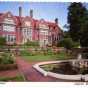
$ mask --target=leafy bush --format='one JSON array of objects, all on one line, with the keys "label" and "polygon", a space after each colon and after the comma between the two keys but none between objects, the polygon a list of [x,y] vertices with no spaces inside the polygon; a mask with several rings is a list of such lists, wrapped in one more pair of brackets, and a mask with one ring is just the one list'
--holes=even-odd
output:
[{"label": "leafy bush", "polygon": [[4,37],[0,37],[0,46],[1,46],[6,44],[6,39]]},{"label": "leafy bush", "polygon": [[58,46],[65,47],[66,49],[70,49],[74,47],[78,47],[79,45],[79,43],[75,42],[73,42],[71,38],[65,38],[61,40],[58,44]]},{"label": "leafy bush", "polygon": [[26,50],[22,50],[21,52],[20,50],[20,55],[25,56],[32,56],[33,54],[33,53]]},{"label": "leafy bush", "polygon": [[14,62],[12,55],[9,53],[3,53],[0,57],[0,64],[13,64]]},{"label": "leafy bush", "polygon": [[14,77],[0,77],[0,81],[6,81],[4,82],[11,81],[24,81],[24,80],[23,76],[18,74],[19,75],[17,75]]},{"label": "leafy bush", "polygon": [[39,42],[37,41],[28,41],[23,45],[32,46],[39,46]]},{"label": "leafy bush", "polygon": [[53,53],[53,51],[49,48],[48,47],[47,52],[48,55],[52,55]]}]

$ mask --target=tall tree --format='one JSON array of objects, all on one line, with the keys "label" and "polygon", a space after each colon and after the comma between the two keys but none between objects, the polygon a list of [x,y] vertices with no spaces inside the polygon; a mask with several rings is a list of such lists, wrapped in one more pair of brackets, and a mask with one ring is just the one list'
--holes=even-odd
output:
[{"label": "tall tree", "polygon": [[87,10],[85,7],[84,5],[83,7],[83,4],[79,2],[79,3],[74,2],[72,3],[71,4],[68,8],[68,19],[69,29],[69,33],[73,41],[79,41],[82,35],[82,30],[81,32],[83,24],[85,22],[85,18]]},{"label": "tall tree", "polygon": [[85,21],[82,26],[81,33],[80,41],[81,40],[80,42],[83,47],[88,47],[88,11],[87,14],[85,17]]}]

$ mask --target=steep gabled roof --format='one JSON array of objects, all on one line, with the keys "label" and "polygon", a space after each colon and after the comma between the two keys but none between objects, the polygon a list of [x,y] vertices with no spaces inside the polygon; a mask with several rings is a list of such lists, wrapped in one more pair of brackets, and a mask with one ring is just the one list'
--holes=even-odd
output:
[{"label": "steep gabled roof", "polygon": [[[37,19],[32,18],[28,16],[24,17],[17,16],[13,16],[13,17],[16,21],[16,23],[17,27],[21,27],[23,21],[27,18],[31,20],[32,20],[34,28],[38,28],[40,23],[43,23],[48,26],[51,30],[56,31],[62,32],[61,31],[61,30],[59,26],[54,22],[45,21],[44,19],[39,20]],[[0,13],[0,19],[1,19],[7,14],[12,12],[8,12],[6,13]],[[58,30],[57,31],[57,29],[58,29]]]},{"label": "steep gabled roof", "polygon": [[24,17],[15,16],[17,23],[17,27],[20,27],[22,23],[22,19],[23,21]]},{"label": "steep gabled roof", "polygon": [[7,11],[9,12],[4,13],[0,13],[0,23],[3,22],[3,21],[5,18],[10,16],[11,18],[12,16],[12,20],[13,19],[15,23],[17,23],[15,17],[16,16],[13,16],[11,12]]}]

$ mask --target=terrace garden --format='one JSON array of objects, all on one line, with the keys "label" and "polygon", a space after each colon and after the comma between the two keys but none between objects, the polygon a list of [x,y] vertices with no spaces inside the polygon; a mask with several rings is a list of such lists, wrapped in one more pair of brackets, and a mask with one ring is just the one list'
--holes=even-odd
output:
[{"label": "terrace garden", "polygon": [[[0,74],[2,73],[0,76],[0,81],[23,81],[24,79],[22,75],[19,71],[18,69],[18,65],[20,64],[20,67],[23,67],[23,69],[21,68],[21,72],[27,77],[28,75],[29,79],[30,80],[35,81],[35,80],[39,81],[37,76],[39,75],[40,79],[41,80],[42,80],[40,75],[38,74],[40,73],[35,74],[37,71],[34,69],[32,67],[33,64],[31,64],[32,62],[37,63],[37,62],[50,61],[54,61],[67,60],[67,62],[68,63],[51,64],[42,65],[41,68],[42,68],[46,71],[51,71],[57,73],[69,75],[74,75],[79,74],[79,69],[80,71],[80,73],[85,74],[83,73],[88,73],[88,68],[86,71],[86,68],[81,69],[80,67],[81,65],[77,68],[73,68],[73,64],[70,64],[68,61],[70,59],[77,59],[77,55],[75,58],[75,55],[71,54],[73,53],[71,49],[75,47],[77,47],[76,48],[80,46],[83,47],[88,47],[88,29],[88,20],[87,22],[88,17],[88,13],[85,12],[88,12],[84,6],[83,7],[81,3],[72,3],[68,8],[68,24],[65,26],[70,30],[68,31],[63,31],[63,37],[60,41],[59,40],[56,48],[55,46],[49,47],[41,47],[40,49],[38,41],[32,41],[34,42],[29,41],[23,45],[16,46],[14,43],[14,46],[9,46],[9,48],[5,48],[4,46],[6,46],[5,40],[4,38],[0,38],[0,52],[1,50],[0,57]],[[2,71],[6,72],[7,71],[13,72],[13,74],[16,69],[16,73],[15,76],[11,77],[4,77],[3,73],[2,72]],[[85,56],[84,54],[84,57],[88,58],[88,53],[87,51]],[[12,48],[14,52],[13,53],[9,51],[11,50],[12,51]],[[17,59],[19,60],[17,61],[21,63],[19,63],[16,62],[16,58]],[[35,77],[34,79],[32,76],[32,74]],[[75,54],[76,54],[78,55],[79,54],[75,52]],[[63,48],[58,48],[60,47],[65,47]],[[80,64],[80,60],[79,63],[76,65]],[[16,57],[20,57],[20,59],[18,58]],[[86,65],[83,61],[84,65]],[[83,56],[82,53],[81,55]],[[75,10],[75,14],[74,12]],[[78,14],[79,12],[79,16]],[[73,19],[74,17],[74,21]],[[71,14],[73,15],[70,15]],[[6,51],[3,51],[4,50]]]},{"label": "terrace garden", "polygon": [[23,75],[19,72],[17,64],[15,60],[15,58],[13,54],[11,52],[7,51],[4,51],[0,52],[0,81],[24,81]]},{"label": "terrace garden", "polygon": [[49,48],[45,49],[33,48],[32,49],[28,49],[22,50],[20,52],[20,56],[21,56],[26,60],[30,62],[37,62],[44,61],[57,60],[63,60],[70,59],[73,57],[69,54],[68,54],[64,51],[59,51],[61,52],[57,51],[59,52],[53,51],[54,50],[50,48],[48,49]]}]

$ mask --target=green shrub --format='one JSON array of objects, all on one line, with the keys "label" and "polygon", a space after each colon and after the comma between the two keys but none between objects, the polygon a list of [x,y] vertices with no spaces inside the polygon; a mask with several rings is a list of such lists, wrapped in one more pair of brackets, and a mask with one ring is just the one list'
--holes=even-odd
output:
[{"label": "green shrub", "polygon": [[20,50],[20,55],[25,56],[32,56],[33,54],[33,53],[26,50],[22,50],[21,52]]},{"label": "green shrub", "polygon": [[6,38],[2,37],[0,37],[0,46],[2,46],[6,44]]},{"label": "green shrub", "polygon": [[48,47],[47,52],[48,55],[52,55],[53,53],[53,51],[49,48]]},{"label": "green shrub", "polygon": [[28,41],[23,45],[32,46],[39,46],[39,42],[37,41]]},{"label": "green shrub", "polygon": [[0,81],[6,81],[4,82],[11,81],[24,81],[24,80],[23,76],[19,75],[14,76],[16,77],[0,77]]},{"label": "green shrub", "polygon": [[70,49],[74,47],[78,47],[79,45],[79,43],[77,42],[73,42],[71,38],[65,38],[61,40],[58,44],[58,46],[63,47],[67,48],[65,49]]},{"label": "green shrub", "polygon": [[9,53],[3,53],[0,57],[0,64],[13,64],[14,62],[12,55]]}]

